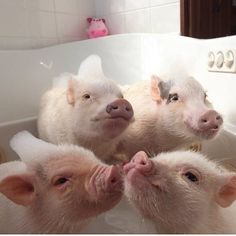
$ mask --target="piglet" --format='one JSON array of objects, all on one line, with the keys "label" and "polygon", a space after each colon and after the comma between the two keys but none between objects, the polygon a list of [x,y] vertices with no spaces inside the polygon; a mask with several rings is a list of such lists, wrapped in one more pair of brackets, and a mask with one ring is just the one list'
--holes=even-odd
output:
[{"label": "piglet", "polygon": [[189,146],[194,142],[199,142],[212,139],[220,132],[223,121],[222,116],[216,111],[212,107],[207,98],[206,92],[199,82],[193,77],[183,74],[168,74],[161,77],[153,75],[150,80],[142,81],[138,82],[123,89],[124,98],[130,102],[134,110],[134,122],[128,127],[123,136],[118,150],[125,153],[130,158],[138,151],[143,150],[150,155],[157,154],[164,151],[171,151]]},{"label": "piglet", "polygon": [[56,80],[54,87],[45,93],[42,98],[38,121],[38,129],[40,138],[46,141],[56,144],[65,143],[76,144],[92,150],[99,158],[105,161],[109,161],[121,138],[124,131],[133,120],[133,110],[131,104],[123,98],[121,91],[114,81],[105,77],[102,70],[101,61],[100,56],[92,55],[83,61],[78,72],[78,76],[74,75],[67,75]]},{"label": "piglet", "polygon": [[57,146],[45,142],[34,137],[29,133],[25,131],[18,134],[11,139],[11,146],[16,153],[21,157],[22,161],[16,161],[7,163],[0,165],[0,233],[79,233],[88,222],[94,217],[110,209],[120,201],[122,194],[123,185],[120,170],[117,166],[108,166],[102,163],[96,157],[92,152],[80,147],[71,145],[61,145]]},{"label": "piglet", "polygon": [[193,233],[219,233],[223,234],[230,233],[236,233],[235,219],[236,211],[236,206],[234,202],[236,198],[236,176],[235,172],[230,172],[221,167],[200,154],[187,151],[179,151],[166,153],[162,153],[150,159],[144,151],[139,151],[132,159],[129,163],[124,166],[125,176],[125,193],[132,204],[146,218],[151,220],[156,225],[156,233]]}]

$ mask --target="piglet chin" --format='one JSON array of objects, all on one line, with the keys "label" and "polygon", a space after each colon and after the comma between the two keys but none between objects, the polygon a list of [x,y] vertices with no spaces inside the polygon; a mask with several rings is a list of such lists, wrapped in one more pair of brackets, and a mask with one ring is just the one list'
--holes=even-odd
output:
[{"label": "piglet chin", "polygon": [[193,127],[187,122],[185,122],[185,124],[188,130],[197,137],[201,138],[202,139],[211,139],[215,137],[220,131],[220,127],[216,129],[213,129],[203,130]]},{"label": "piglet chin", "polygon": [[118,136],[128,127],[129,123],[130,122],[126,120],[121,117],[117,117],[115,118],[108,118],[104,120],[103,130],[108,134],[106,135],[110,137],[108,138],[114,138]]}]

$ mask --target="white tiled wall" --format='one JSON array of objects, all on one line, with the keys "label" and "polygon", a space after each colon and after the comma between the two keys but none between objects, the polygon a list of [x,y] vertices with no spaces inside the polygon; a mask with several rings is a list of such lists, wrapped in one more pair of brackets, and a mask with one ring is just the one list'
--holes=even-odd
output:
[{"label": "white tiled wall", "polygon": [[137,32],[155,32],[159,33],[172,32],[180,32],[180,23],[179,0],[0,0],[0,49],[21,49],[38,48],[65,42],[87,39],[86,31],[87,25],[86,18],[94,16],[106,18],[106,22],[111,34]]},{"label": "white tiled wall", "polygon": [[105,18],[109,29],[111,34],[120,33],[131,33],[129,32],[138,33],[146,32],[153,33],[166,33],[173,32],[180,33],[180,0],[95,0],[96,12],[97,16]]},{"label": "white tiled wall", "polygon": [[37,48],[69,41],[87,39],[86,31],[87,25],[86,17],[95,15],[95,4],[94,0],[0,0],[0,49],[20,49]]}]

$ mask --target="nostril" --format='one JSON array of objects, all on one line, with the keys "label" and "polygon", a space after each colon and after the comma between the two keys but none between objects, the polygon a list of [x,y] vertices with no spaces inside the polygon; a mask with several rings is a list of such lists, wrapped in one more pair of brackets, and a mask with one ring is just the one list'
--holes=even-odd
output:
[{"label": "nostril", "polygon": [[202,119],[201,121],[204,123],[208,122],[207,121],[207,119]]},{"label": "nostril", "polygon": [[113,184],[117,182],[117,178],[115,177],[114,177],[110,180],[111,184]]},{"label": "nostril", "polygon": [[217,120],[221,120],[221,116],[217,116],[216,119]]},{"label": "nostril", "polygon": [[118,106],[112,105],[112,109],[116,110],[117,108],[118,110]]},{"label": "nostril", "polygon": [[218,129],[218,125],[216,125],[215,127],[214,125],[214,129]]},{"label": "nostril", "polygon": [[148,163],[144,161],[141,161],[140,164],[142,165],[146,165]]},{"label": "nostril", "polygon": [[129,107],[125,107],[125,110],[129,112],[130,110],[130,108]]}]

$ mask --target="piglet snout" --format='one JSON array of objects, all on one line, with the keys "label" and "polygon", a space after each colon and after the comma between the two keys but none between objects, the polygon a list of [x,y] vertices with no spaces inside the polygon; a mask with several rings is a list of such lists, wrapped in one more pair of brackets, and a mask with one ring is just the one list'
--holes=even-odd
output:
[{"label": "piglet snout", "polygon": [[209,110],[200,117],[198,124],[199,129],[204,130],[210,130],[215,131],[219,130],[220,126],[222,125],[223,121],[222,117],[217,112],[213,110]]},{"label": "piglet snout", "polygon": [[136,153],[129,163],[125,164],[123,168],[125,173],[127,174],[131,169],[134,169],[141,173],[146,175],[150,173],[153,168],[153,162],[149,159],[147,155],[144,151],[139,151],[141,152]]},{"label": "piglet snout", "polygon": [[105,186],[106,190],[111,191],[115,191],[113,190],[121,188],[122,184],[122,177],[121,168],[118,166],[111,166],[107,168],[105,172],[105,177],[104,182],[105,180]]},{"label": "piglet snout", "polygon": [[131,105],[127,100],[123,99],[118,99],[113,102],[107,105],[106,110],[106,111],[111,117],[112,118],[118,118],[120,117],[125,119],[126,120],[130,120],[133,116],[133,109]]}]

